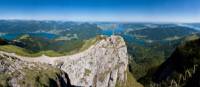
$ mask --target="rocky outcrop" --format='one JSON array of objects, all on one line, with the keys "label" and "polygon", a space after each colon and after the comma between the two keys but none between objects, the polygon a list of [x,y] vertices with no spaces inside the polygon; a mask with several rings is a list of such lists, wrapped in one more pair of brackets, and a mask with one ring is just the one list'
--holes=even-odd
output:
[{"label": "rocky outcrop", "polygon": [[48,86],[59,87],[71,87],[70,81],[68,75],[64,72],[59,69],[46,64],[37,63],[33,63],[27,62],[15,57],[4,54],[0,54],[0,87],[44,87]]},{"label": "rocky outcrop", "polygon": [[72,85],[82,86],[87,87],[115,87],[116,83],[120,84],[122,86],[124,85],[127,77],[126,72],[127,71],[128,59],[127,49],[124,41],[122,37],[118,36],[113,36],[109,37],[103,38],[102,39],[88,49],[84,51],[83,52],[68,56],[56,57],[48,57],[44,55],[40,57],[32,58],[24,57],[20,56],[10,53],[1,52],[1,53],[14,56],[28,62],[32,62],[39,63],[49,64],[55,67],[59,68],[68,74],[70,80]]}]

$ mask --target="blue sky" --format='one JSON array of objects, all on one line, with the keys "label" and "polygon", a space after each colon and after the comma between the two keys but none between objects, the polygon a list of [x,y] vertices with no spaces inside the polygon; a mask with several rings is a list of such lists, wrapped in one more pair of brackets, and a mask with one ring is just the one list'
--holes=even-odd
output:
[{"label": "blue sky", "polygon": [[22,19],[45,20],[61,20],[82,21],[108,21],[131,22],[200,22],[200,0],[0,0],[0,19]]}]

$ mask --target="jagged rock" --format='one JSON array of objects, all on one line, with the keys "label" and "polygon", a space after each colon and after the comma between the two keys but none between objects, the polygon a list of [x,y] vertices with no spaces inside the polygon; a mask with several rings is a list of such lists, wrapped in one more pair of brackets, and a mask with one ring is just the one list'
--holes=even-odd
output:
[{"label": "jagged rock", "polygon": [[67,74],[57,68],[51,66],[46,64],[36,63],[32,63],[24,61],[21,60],[21,59],[5,54],[0,54],[0,87],[35,87],[46,86],[63,87],[67,87],[71,86],[70,81]]},{"label": "jagged rock", "polygon": [[124,41],[122,37],[118,36],[113,36],[102,39],[88,49],[82,52],[72,55],[68,56],[56,57],[51,57],[51,58],[44,55],[40,57],[32,58],[23,57],[13,54],[9,53],[5,53],[14,56],[21,59],[25,61],[40,63],[45,63],[59,68],[67,73],[71,82],[72,86],[73,85],[88,87],[115,87],[117,81],[118,82],[120,83],[117,83],[123,86],[124,82],[125,83],[127,76],[126,74],[128,62],[128,58],[127,49]]}]

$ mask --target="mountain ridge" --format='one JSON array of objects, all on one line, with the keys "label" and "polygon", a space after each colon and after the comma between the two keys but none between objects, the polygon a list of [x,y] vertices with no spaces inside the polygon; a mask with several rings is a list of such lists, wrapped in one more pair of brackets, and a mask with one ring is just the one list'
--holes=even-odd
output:
[{"label": "mountain ridge", "polygon": [[4,54],[8,55],[13,56],[27,62],[36,63],[41,63],[48,64],[55,67],[59,68],[68,74],[70,80],[72,85],[82,86],[91,87],[89,86],[96,87],[113,87],[117,84],[120,84],[121,87],[124,87],[127,79],[127,75],[128,67],[127,69],[128,61],[128,57],[126,45],[122,37],[118,36],[112,36],[110,37],[104,38],[100,41],[97,43],[93,45],[88,49],[80,53],[73,55],[70,56],[54,57],[41,56],[36,58],[25,57],[19,56],[13,53],[0,52],[0,54]]}]

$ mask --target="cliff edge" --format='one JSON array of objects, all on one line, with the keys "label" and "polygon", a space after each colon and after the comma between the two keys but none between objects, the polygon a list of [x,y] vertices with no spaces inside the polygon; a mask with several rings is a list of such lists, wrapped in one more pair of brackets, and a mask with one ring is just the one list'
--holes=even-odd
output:
[{"label": "cliff edge", "polygon": [[27,62],[39,63],[52,65],[54,67],[59,68],[66,73],[69,77],[70,81],[72,85],[88,87],[115,87],[116,83],[120,84],[121,86],[125,85],[125,84],[127,77],[127,71],[128,59],[127,48],[125,43],[122,37],[118,36],[112,36],[110,37],[100,37],[101,39],[102,40],[98,41],[88,49],[84,51],[83,52],[68,56],[54,57],[49,57],[44,55],[39,57],[32,58],[28,57],[19,56],[13,53],[0,52],[0,54],[4,54],[8,55],[13,56]]}]

